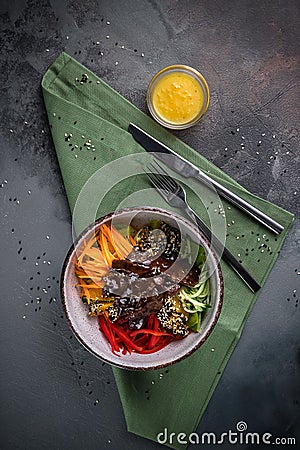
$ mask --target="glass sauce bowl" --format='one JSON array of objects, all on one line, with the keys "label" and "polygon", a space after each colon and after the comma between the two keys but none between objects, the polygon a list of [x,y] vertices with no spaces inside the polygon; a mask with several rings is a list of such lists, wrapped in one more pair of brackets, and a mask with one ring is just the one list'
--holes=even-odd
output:
[{"label": "glass sauce bowl", "polygon": [[203,75],[196,70],[186,65],[173,65],[165,68],[158,72],[152,79],[149,84],[146,98],[149,111],[155,120],[165,127],[173,129],[184,129],[196,124],[204,115],[209,105],[210,95],[208,85]]}]

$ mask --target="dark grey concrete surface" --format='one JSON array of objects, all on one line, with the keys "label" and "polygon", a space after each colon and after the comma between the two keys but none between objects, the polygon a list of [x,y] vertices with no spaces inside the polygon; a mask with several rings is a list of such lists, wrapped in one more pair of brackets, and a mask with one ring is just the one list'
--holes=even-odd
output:
[{"label": "dark grey concrete surface", "polygon": [[[296,219],[275,266],[247,322],[244,332],[200,423],[198,433],[211,431],[218,435],[236,427],[237,422],[246,421],[249,431],[261,433],[269,432],[275,437],[296,437],[300,443],[299,402],[300,380],[299,319],[300,266],[299,187],[300,160],[299,139],[300,6],[298,0],[239,0],[218,1],[92,0],[79,1],[51,0],[0,0],[1,51],[0,189],[1,207],[1,408],[1,449],[12,449],[156,449],[159,445],[127,432],[120,402],[110,367],[103,364],[83,349],[71,334],[61,309],[58,281],[63,260],[71,242],[70,216],[43,103],[40,85],[42,74],[63,49],[96,73],[134,104],[146,112],[145,93],[149,81],[157,70],[172,63],[182,63],[198,68],[207,78],[211,91],[211,105],[205,118],[195,127],[176,134],[253,192],[293,212]],[[226,443],[219,448],[253,448],[249,445],[230,445]]]}]

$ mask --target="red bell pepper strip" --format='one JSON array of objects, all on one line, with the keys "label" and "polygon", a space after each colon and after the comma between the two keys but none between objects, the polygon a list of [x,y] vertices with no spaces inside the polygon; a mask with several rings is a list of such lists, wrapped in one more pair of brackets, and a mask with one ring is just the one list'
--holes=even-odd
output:
[{"label": "red bell pepper strip", "polygon": [[161,338],[165,341],[158,344],[153,348],[151,349],[146,349],[139,353],[146,354],[150,354],[158,351],[162,349],[167,345],[174,339],[171,338],[167,339]]},{"label": "red bell pepper strip", "polygon": [[109,341],[113,353],[120,352],[120,350],[124,356],[128,351],[131,354],[133,350],[138,353],[143,354],[148,354],[156,352],[160,350],[170,343],[170,342],[176,338],[171,334],[164,331],[159,331],[159,322],[155,314],[150,315],[147,321],[147,328],[131,331],[127,324],[112,323],[105,313],[98,317],[101,330]]},{"label": "red bell pepper strip", "polygon": [[112,323],[111,322],[111,327],[114,332],[119,336],[126,345],[128,348],[128,346],[137,351],[138,352],[142,352],[143,350],[143,348],[136,345],[132,339],[122,330],[118,327]]},{"label": "red bell pepper strip", "polygon": [[108,327],[105,319],[103,315],[99,315],[98,318],[101,331],[103,331],[104,334],[108,340],[111,346],[112,351],[115,355],[116,353],[114,352],[119,352],[119,347],[116,341],[115,340],[113,333],[110,331]]},{"label": "red bell pepper strip", "polygon": [[130,333],[130,337],[133,337],[139,334],[148,334],[160,337],[165,336],[171,336],[173,335],[164,331],[156,331],[149,329],[138,329],[140,330],[135,330],[131,332]]},{"label": "red bell pepper strip", "polygon": [[134,340],[135,344],[143,348],[146,348],[149,342],[149,335],[143,335],[139,337],[136,337]]},{"label": "red bell pepper strip", "polygon": [[157,317],[153,314],[150,314],[147,321],[147,328],[152,329],[153,327],[154,322],[154,318]]},{"label": "red bell pepper strip", "polygon": [[[157,336],[153,335],[152,335],[149,342],[148,347],[150,349],[151,349],[157,344],[159,340]],[[158,331],[159,329],[159,321],[156,315],[153,315],[153,327],[154,331]]]},{"label": "red bell pepper strip", "polygon": [[106,313],[104,313],[104,315],[107,327],[109,331],[115,348],[118,353],[120,350],[117,340],[117,335],[116,337],[111,327],[111,322],[109,318],[108,318]]}]

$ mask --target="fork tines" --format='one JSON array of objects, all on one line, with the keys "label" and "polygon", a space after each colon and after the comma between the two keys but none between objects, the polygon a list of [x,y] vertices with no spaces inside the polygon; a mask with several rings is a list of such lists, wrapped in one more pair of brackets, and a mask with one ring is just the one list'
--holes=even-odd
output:
[{"label": "fork tines", "polygon": [[148,169],[148,173],[144,168],[144,171],[147,176],[151,182],[157,189],[164,190],[168,192],[171,192],[175,190],[177,186],[176,182],[159,163],[156,160],[152,162],[146,167]]}]

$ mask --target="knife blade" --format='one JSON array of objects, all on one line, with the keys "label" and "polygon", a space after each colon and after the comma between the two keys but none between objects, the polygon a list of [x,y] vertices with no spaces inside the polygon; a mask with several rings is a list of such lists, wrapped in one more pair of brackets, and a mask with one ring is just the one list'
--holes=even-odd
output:
[{"label": "knife blade", "polygon": [[[128,130],[136,141],[148,152],[154,153],[156,157],[169,167],[186,178],[195,178],[210,188],[216,190],[218,194],[275,233],[278,234],[283,231],[284,227],[276,221],[221,184],[216,181],[205,173],[200,169],[167,146],[150,135],[133,123],[129,123]],[[172,159],[169,155],[173,155]]]}]

